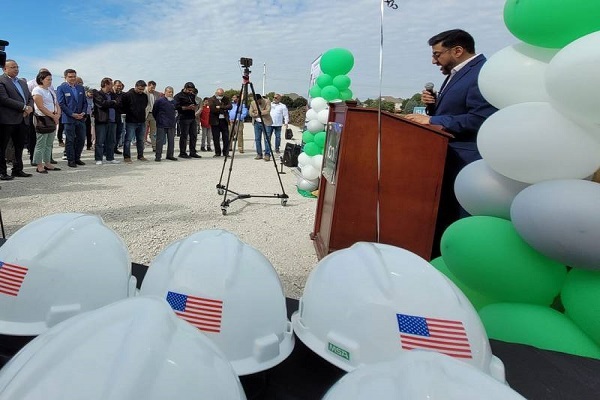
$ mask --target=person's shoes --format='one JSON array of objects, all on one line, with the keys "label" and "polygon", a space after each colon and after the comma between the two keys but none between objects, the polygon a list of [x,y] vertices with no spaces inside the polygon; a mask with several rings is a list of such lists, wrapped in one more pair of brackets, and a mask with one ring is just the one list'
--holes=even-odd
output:
[{"label": "person's shoes", "polygon": [[243,151],[245,150],[241,149],[240,148],[239,153],[243,153],[242,154],[245,152]]},{"label": "person's shoes", "polygon": [[166,157],[167,160],[173,161],[177,161],[179,160],[175,157]]},{"label": "person's shoes", "polygon": [[35,170],[37,173],[48,174],[48,171],[46,169],[42,170],[41,171],[36,168],[36,170]]},{"label": "person's shoes", "polygon": [[31,166],[36,167],[37,167],[37,163],[31,162]]},{"label": "person's shoes", "polygon": [[199,155],[195,153],[196,154],[191,154],[190,157],[193,158],[201,158],[203,157]]},{"label": "person's shoes", "polygon": [[6,181],[14,179],[14,177],[6,174],[0,174],[0,180],[4,180]]},{"label": "person's shoes", "polygon": [[185,153],[180,153],[179,156],[181,158],[187,159],[191,158],[191,156]]},{"label": "person's shoes", "polygon": [[109,161],[105,161],[110,164],[120,164],[120,161],[115,159]]},{"label": "person's shoes", "polygon": [[33,174],[22,172],[24,171],[19,171],[17,172],[13,172],[12,175],[14,177],[31,177],[32,175]]},{"label": "person's shoes", "polygon": [[78,165],[74,162],[68,162],[68,167],[76,168],[77,166]]},{"label": "person's shoes", "polygon": [[62,160],[67,160],[67,156],[65,155],[63,155],[62,158]]},{"label": "person's shoes", "polygon": [[130,164],[132,163],[132,161],[130,157],[125,157],[124,160],[125,163]]},{"label": "person's shoes", "polygon": [[206,151],[211,152],[212,150],[210,146],[206,148]]},{"label": "person's shoes", "polygon": [[157,162],[161,162],[161,159],[154,158],[156,159],[153,161]]},{"label": "person's shoes", "polygon": [[152,147],[152,152],[156,152],[156,147]]},{"label": "person's shoes", "polygon": [[115,148],[114,154],[121,155],[122,153],[120,150],[116,149]]},{"label": "person's shoes", "polygon": [[202,152],[206,152],[206,148],[205,147],[201,147],[200,151]]},{"label": "person's shoes", "polygon": [[141,156],[143,157],[139,157],[138,160],[139,161],[145,162],[148,161],[145,157]]},{"label": "person's shoes", "polygon": [[81,161],[82,160],[77,160],[74,162],[78,165],[82,165],[80,166],[86,165],[85,162]]},{"label": "person's shoes", "polygon": [[96,161],[95,164],[98,165],[102,165],[102,161]]},{"label": "person's shoes", "polygon": [[263,159],[267,162],[270,161],[271,157],[270,159],[270,155],[265,155]]},{"label": "person's shoes", "polygon": [[278,149],[276,149],[276,154],[280,154],[280,150]]},{"label": "person's shoes", "polygon": [[59,147],[65,147],[65,143],[63,142],[59,142]]},{"label": "person's shoes", "polygon": [[89,151],[93,150],[92,149],[92,147],[88,146],[86,149]]},{"label": "person's shoes", "polygon": [[51,159],[51,164],[58,164],[56,163],[58,162],[53,159]]},{"label": "person's shoes", "polygon": [[56,167],[52,168],[45,167],[43,168],[47,171],[61,171],[61,168]]},{"label": "person's shoes", "polygon": [[257,155],[254,159],[256,160],[260,160],[263,159],[262,155]]},{"label": "person's shoes", "polygon": [[222,156],[220,154],[216,154],[212,156],[214,157],[212,158],[217,158]]}]

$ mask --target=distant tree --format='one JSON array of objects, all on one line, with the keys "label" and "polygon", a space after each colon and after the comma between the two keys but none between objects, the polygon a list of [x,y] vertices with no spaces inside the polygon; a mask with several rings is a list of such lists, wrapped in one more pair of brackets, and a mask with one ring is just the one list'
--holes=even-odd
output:
[{"label": "distant tree", "polygon": [[294,100],[292,104],[292,108],[297,108],[302,107],[307,105],[308,103],[307,99],[301,96]]},{"label": "distant tree", "polygon": [[292,108],[293,102],[294,102],[292,98],[286,95],[282,95],[284,96],[281,96],[281,103],[285,104],[287,108]]},{"label": "distant tree", "polygon": [[233,95],[239,95],[239,88],[238,90],[234,89],[229,89],[224,92],[224,95],[230,99],[231,99]]},{"label": "distant tree", "polygon": [[[395,112],[395,105],[393,102],[387,101],[383,100],[385,101],[381,101],[381,109],[385,111],[387,111],[393,113]],[[379,108],[380,99],[368,99],[364,101],[364,103],[365,107],[374,108]]]},{"label": "distant tree", "polygon": [[362,102],[360,101],[358,97],[353,100],[356,101],[357,105],[358,106],[360,106],[358,107],[362,106]]},{"label": "distant tree", "polygon": [[[405,113],[412,113],[414,107],[420,106],[424,106],[424,103],[421,102],[421,93],[415,93],[411,98],[407,99],[404,100],[402,104],[402,112]],[[409,108],[410,106],[410,112],[409,110],[408,112]]]},{"label": "distant tree", "polygon": [[271,91],[273,92],[268,92],[265,96],[269,98],[272,102],[273,97],[274,99],[275,92]]}]

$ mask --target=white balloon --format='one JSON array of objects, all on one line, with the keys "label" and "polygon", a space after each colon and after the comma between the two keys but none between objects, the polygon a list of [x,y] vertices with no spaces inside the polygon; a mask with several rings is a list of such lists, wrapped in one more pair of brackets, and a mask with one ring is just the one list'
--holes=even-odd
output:
[{"label": "white balloon", "polygon": [[316,133],[325,130],[324,124],[323,124],[317,120],[312,120],[307,122],[307,130],[312,133]]},{"label": "white balloon", "polygon": [[323,160],[323,155],[319,154],[316,155],[311,158],[311,163],[313,166],[314,167],[320,171],[322,166]]},{"label": "white balloon", "polygon": [[308,180],[312,180],[317,179],[320,175],[320,171],[315,168],[311,165],[304,165],[301,170],[302,174],[303,177]]},{"label": "white balloon", "polygon": [[317,113],[327,108],[328,104],[326,100],[322,97],[317,97],[313,99],[312,99],[310,104],[311,108],[315,110]]},{"label": "white balloon", "polygon": [[302,190],[309,191],[313,191],[317,189],[319,184],[319,179],[309,180],[303,178],[299,178],[297,183],[297,187]]},{"label": "white balloon", "polygon": [[574,117],[578,120],[584,120],[596,124],[600,124],[600,98],[598,94],[598,67],[600,63],[600,31],[582,37],[569,44],[559,51],[549,64],[546,75],[546,87],[552,103],[557,109]]},{"label": "white balloon", "polygon": [[516,196],[511,208],[512,222],[520,236],[532,247],[547,256],[572,267],[600,270],[600,213],[598,213],[598,201],[600,197],[600,184],[583,180],[554,180],[536,184],[524,190]]},{"label": "white balloon", "polygon": [[327,124],[329,116],[329,108],[322,110],[319,112],[318,113],[318,121],[322,123],[323,124]]},{"label": "white balloon", "polygon": [[589,134],[581,127],[563,116],[548,103],[538,102],[514,104],[498,111],[486,120],[479,131],[477,142],[479,150],[487,164],[498,173],[515,180],[528,183],[534,183],[554,179],[582,179],[592,174],[600,165],[600,140]]},{"label": "white balloon", "polygon": [[544,79],[544,74],[552,57],[557,53],[559,49],[550,49],[533,46],[523,43],[518,43],[500,50],[489,58],[480,71],[478,83],[481,92],[488,102],[498,108],[503,108],[513,104],[525,102],[549,101]]},{"label": "white balloon", "polygon": [[309,156],[304,152],[303,152],[299,154],[298,158],[298,162],[299,166],[302,165],[306,165],[311,164],[311,156]]},{"label": "white balloon", "polygon": [[513,200],[520,191],[529,186],[527,183],[519,182],[508,178],[496,172],[488,166],[484,160],[478,160],[469,164],[460,171],[455,180],[454,188],[456,197],[463,208],[472,215],[483,216],[492,216],[510,220],[510,208]]},{"label": "white balloon", "polygon": [[318,113],[313,109],[309,109],[306,113],[306,121],[318,120]]}]

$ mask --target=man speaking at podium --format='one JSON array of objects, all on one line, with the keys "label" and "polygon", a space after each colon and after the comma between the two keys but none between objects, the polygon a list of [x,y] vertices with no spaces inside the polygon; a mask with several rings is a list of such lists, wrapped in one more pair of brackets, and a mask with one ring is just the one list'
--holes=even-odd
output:
[{"label": "man speaking at podium", "polygon": [[459,171],[468,164],[482,158],[476,146],[477,133],[484,121],[497,110],[484,99],[478,87],[478,79],[479,73],[486,60],[485,56],[476,53],[474,39],[468,32],[458,29],[441,32],[429,39],[428,43],[432,49],[432,63],[440,67],[441,73],[447,76],[437,94],[430,87],[422,91],[422,102],[426,104],[429,115],[410,114],[405,117],[409,120],[426,125],[440,125],[446,131],[452,134],[455,138],[450,140],[445,169],[433,251],[434,256],[439,250],[439,239],[445,228],[460,217],[468,215],[459,205],[454,194],[454,181]]}]

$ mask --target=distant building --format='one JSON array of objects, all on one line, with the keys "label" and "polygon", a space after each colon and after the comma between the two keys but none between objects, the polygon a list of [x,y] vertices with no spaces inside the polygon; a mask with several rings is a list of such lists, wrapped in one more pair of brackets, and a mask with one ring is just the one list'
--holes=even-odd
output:
[{"label": "distant building", "polygon": [[380,101],[384,101],[394,103],[394,110],[396,113],[400,113],[402,109],[402,107],[403,99],[399,98],[396,98],[392,96],[382,96]]}]

